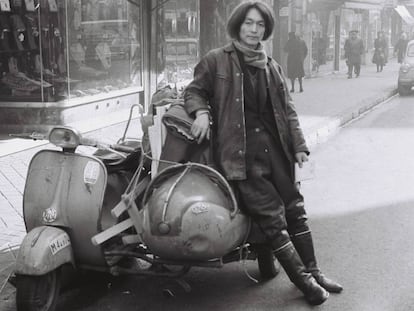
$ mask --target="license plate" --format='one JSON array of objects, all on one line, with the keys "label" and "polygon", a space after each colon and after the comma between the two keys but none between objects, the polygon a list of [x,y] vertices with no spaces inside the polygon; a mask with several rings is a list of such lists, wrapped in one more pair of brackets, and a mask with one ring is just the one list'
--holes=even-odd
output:
[{"label": "license plate", "polygon": [[70,240],[67,234],[62,234],[50,242],[49,246],[52,253],[54,255],[63,249],[67,247],[72,244],[71,243]]}]

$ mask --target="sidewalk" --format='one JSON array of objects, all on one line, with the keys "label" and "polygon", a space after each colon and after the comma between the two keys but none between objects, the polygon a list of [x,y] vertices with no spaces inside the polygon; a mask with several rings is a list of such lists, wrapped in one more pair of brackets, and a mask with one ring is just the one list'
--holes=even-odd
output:
[{"label": "sidewalk", "polygon": [[394,57],[384,68],[383,72],[377,73],[375,65],[371,64],[363,65],[361,69],[361,75],[357,78],[347,79],[347,70],[345,65],[341,63],[340,71],[333,71],[326,65],[320,67],[319,71],[314,77],[304,80],[304,92],[292,94],[306,139],[311,149],[323,142],[336,133],[340,127],[356,118],[376,105],[397,94],[397,84],[399,65]]},{"label": "sidewalk", "polygon": [[[311,78],[303,80],[304,93],[292,93],[292,94],[307,141],[311,149],[316,147],[338,131],[341,126],[359,116],[376,105],[396,94],[397,79],[399,66],[395,59],[391,59],[382,73],[376,73],[376,67],[371,64],[362,66],[360,78],[347,79],[346,71],[343,66],[339,72],[333,72],[325,65],[320,67],[319,73]],[[4,155],[0,157],[0,254],[16,249],[24,236],[25,230],[22,215],[22,196],[27,169],[31,158],[36,152],[46,146],[18,139],[6,140],[0,140],[0,149]],[[109,142],[114,142],[122,136],[124,130],[125,122],[90,133],[94,137],[104,138]],[[0,273],[0,289],[3,283]],[[138,127],[135,123],[136,128],[131,131],[138,131]],[[3,151],[10,150],[10,155]],[[2,303],[0,290],[0,306]]]}]

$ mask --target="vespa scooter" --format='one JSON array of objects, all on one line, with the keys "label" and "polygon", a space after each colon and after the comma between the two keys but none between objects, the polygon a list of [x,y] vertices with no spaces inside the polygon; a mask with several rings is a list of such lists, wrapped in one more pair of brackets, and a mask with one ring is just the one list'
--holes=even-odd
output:
[{"label": "vespa scooter", "polygon": [[[220,268],[225,264],[243,259],[258,260],[259,270],[262,277],[267,279],[275,277],[278,272],[271,249],[261,242],[252,242],[249,230],[251,223],[240,211],[230,188],[224,178],[214,169],[201,164],[191,163],[177,164],[167,168],[154,177],[147,166],[148,154],[142,151],[140,142],[127,140],[89,155],[82,152],[81,146],[102,146],[97,141],[84,138],[74,129],[60,126],[52,129],[46,139],[58,148],[45,149],[38,152],[31,161],[28,171],[23,199],[24,219],[27,233],[20,247],[16,262],[16,302],[18,311],[55,311],[60,291],[62,272],[65,268],[106,272],[116,276],[121,274],[180,278],[194,266]],[[131,264],[130,259],[143,261],[149,264],[144,266]],[[32,138],[40,139],[36,134]]]},{"label": "vespa scooter", "polygon": [[[120,258],[105,257],[105,250],[117,248],[121,244],[119,236],[102,245],[94,246],[90,240],[96,234],[110,227],[121,220],[112,217],[109,212],[120,200],[140,162],[140,142],[134,139],[122,140],[110,147],[92,139],[83,138],[77,130],[67,127],[58,126],[53,128],[47,137],[35,133],[21,137],[36,139],[47,139],[58,148],[49,148],[41,150],[32,158],[28,169],[23,198],[23,213],[27,233],[22,242],[17,256],[15,270],[16,300],[17,310],[54,310],[61,286],[61,270],[67,266],[77,269],[88,269],[106,271]],[[81,146],[91,146],[100,148],[91,156],[79,150]]]}]

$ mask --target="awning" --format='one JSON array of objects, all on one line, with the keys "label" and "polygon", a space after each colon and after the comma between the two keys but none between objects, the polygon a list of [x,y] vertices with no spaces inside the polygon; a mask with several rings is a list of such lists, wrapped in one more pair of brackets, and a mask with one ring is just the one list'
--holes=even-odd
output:
[{"label": "awning", "polygon": [[347,1],[345,2],[343,7],[347,9],[355,9],[374,10],[381,10],[384,6],[384,2],[383,0],[375,1],[376,0],[370,1],[363,1],[353,0],[355,1],[350,0],[352,1]]},{"label": "awning", "polygon": [[395,9],[400,16],[406,24],[410,25],[414,25],[414,18],[404,5],[398,5]]},{"label": "awning", "polygon": [[325,11],[330,11],[335,10],[341,6],[344,2],[346,0],[309,0],[308,3],[308,8],[309,10],[314,12]]}]

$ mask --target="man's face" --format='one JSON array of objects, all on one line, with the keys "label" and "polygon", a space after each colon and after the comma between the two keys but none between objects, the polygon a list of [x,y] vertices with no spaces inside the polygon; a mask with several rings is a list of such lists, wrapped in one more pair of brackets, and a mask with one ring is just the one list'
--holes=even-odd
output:
[{"label": "man's face", "polygon": [[258,10],[252,7],[248,12],[244,21],[241,25],[239,35],[241,44],[254,49],[256,48],[258,44],[263,38],[265,31],[265,23],[263,18]]},{"label": "man's face", "polygon": [[356,32],[352,32],[350,35],[351,39],[356,39],[357,37],[357,36]]}]

